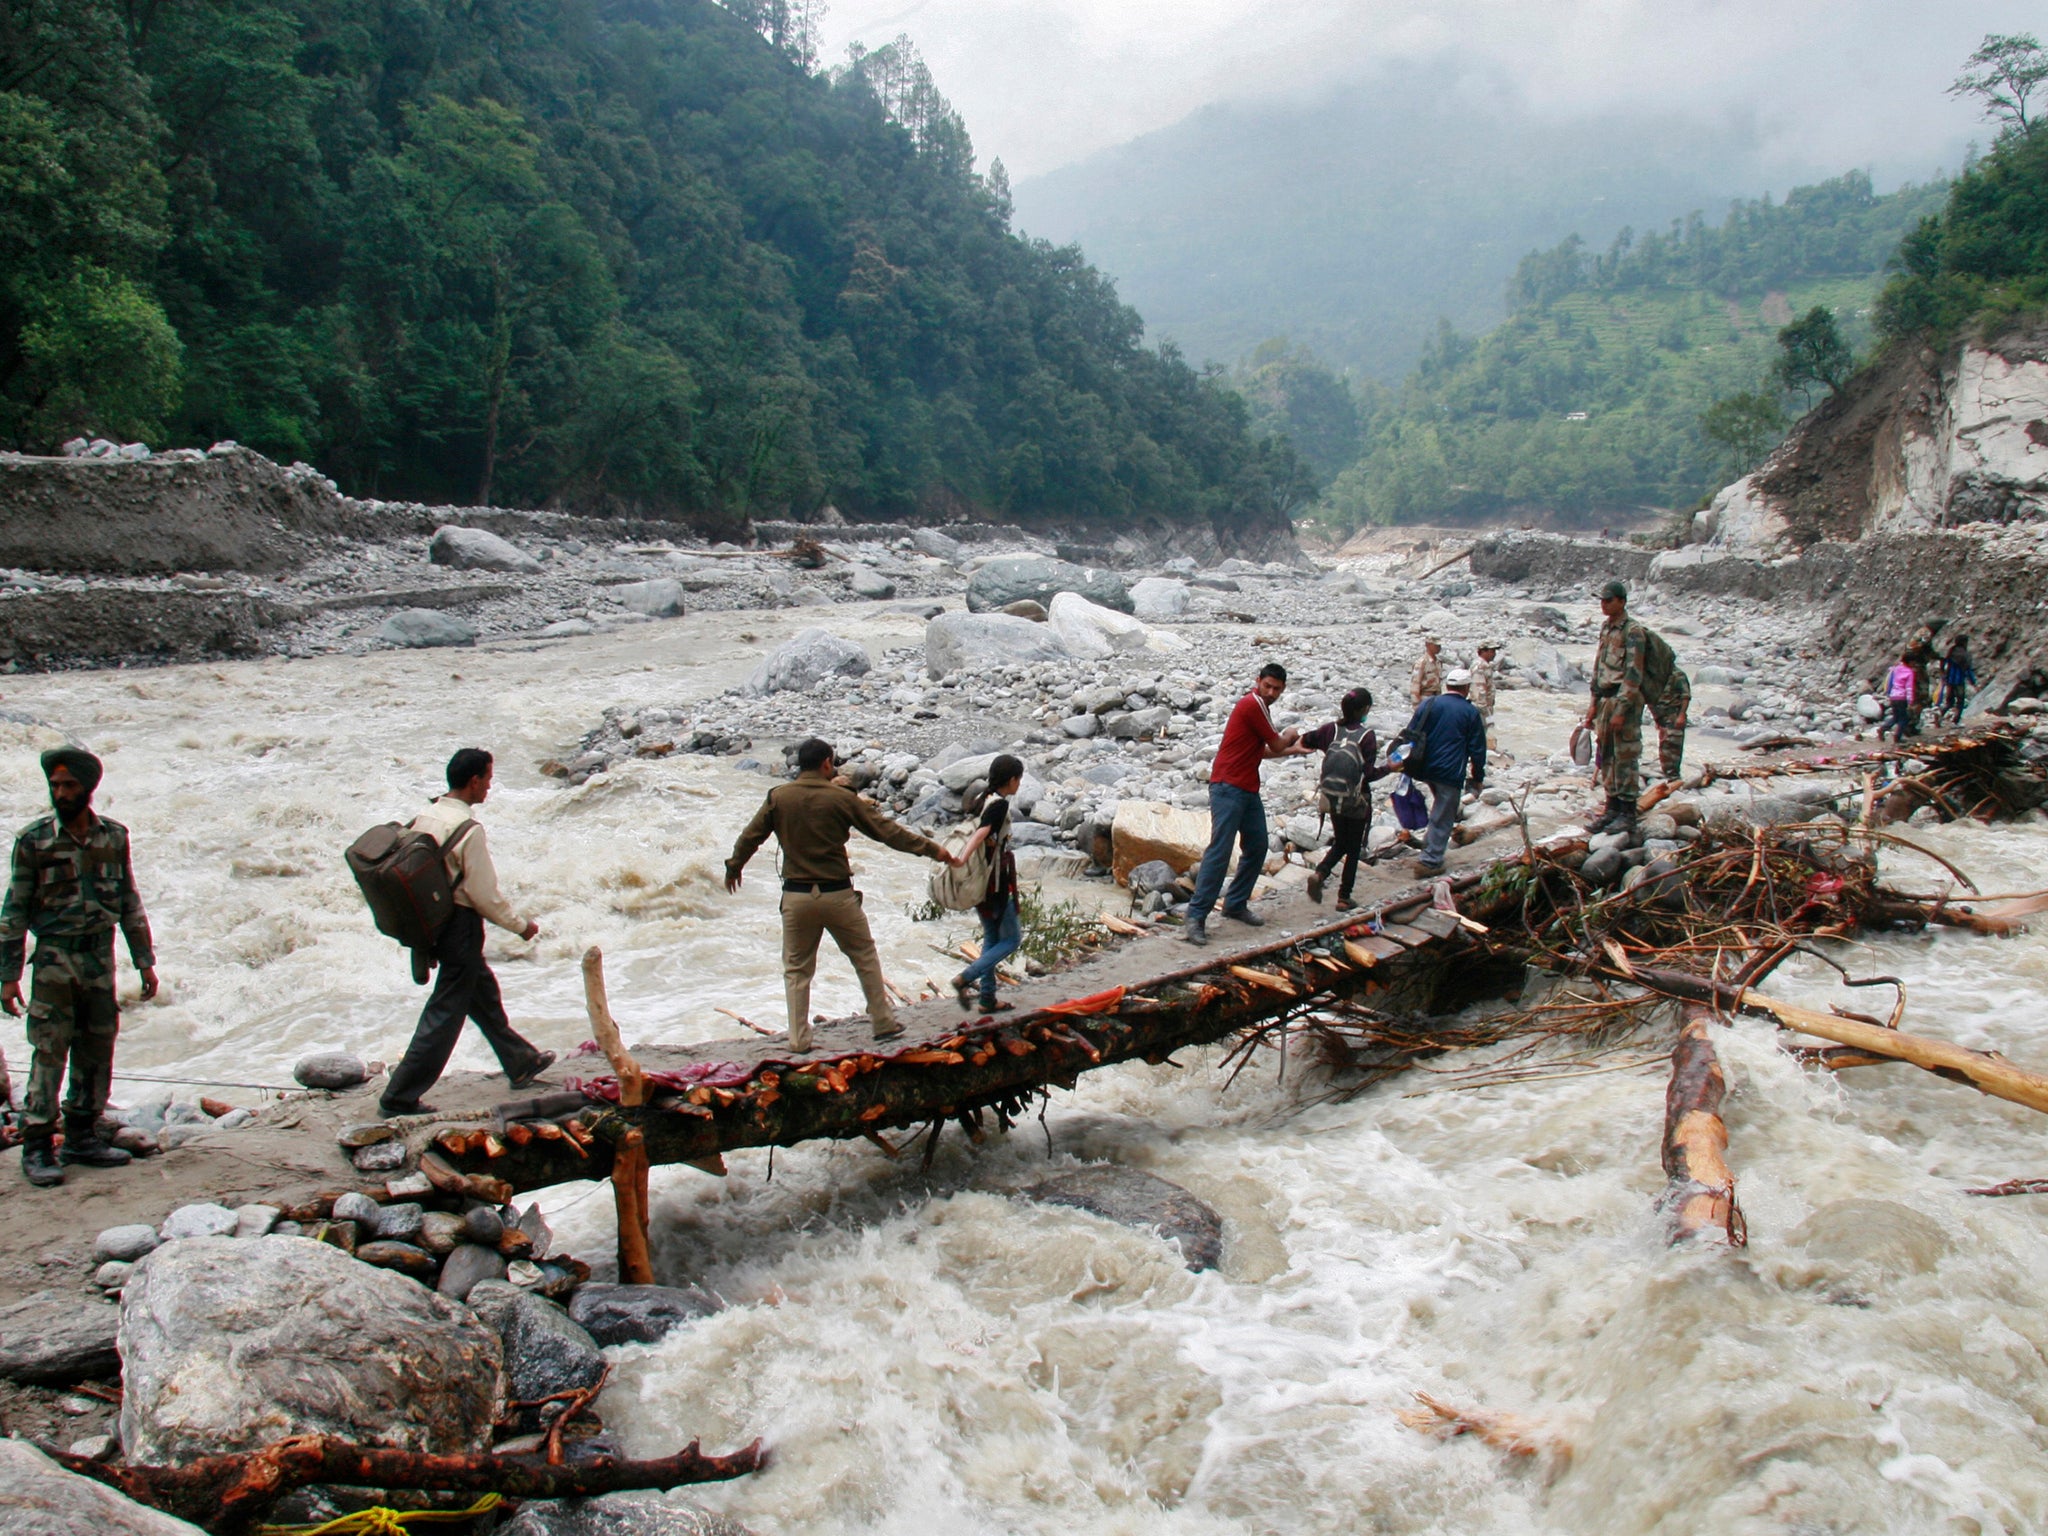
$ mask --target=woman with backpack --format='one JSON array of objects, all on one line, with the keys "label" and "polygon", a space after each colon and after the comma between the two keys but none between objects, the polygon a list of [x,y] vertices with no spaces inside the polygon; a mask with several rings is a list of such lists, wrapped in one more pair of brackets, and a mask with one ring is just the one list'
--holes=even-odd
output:
[{"label": "woman with backpack", "polygon": [[997,1001],[997,966],[1018,949],[1021,939],[1016,866],[1009,831],[1011,799],[1020,788],[1024,764],[1014,755],[1002,754],[989,765],[989,789],[979,824],[960,854],[963,863],[972,861],[984,843],[993,845],[989,861],[990,872],[987,893],[975,909],[982,923],[982,946],[979,956],[953,979],[952,985],[962,1009],[975,1006],[971,995],[978,987],[982,1013],[1006,1011],[1013,1005]]},{"label": "woman with backpack", "polygon": [[1312,870],[1307,883],[1308,895],[1320,905],[1326,880],[1341,859],[1343,868],[1335,908],[1350,911],[1358,864],[1371,824],[1372,808],[1371,783],[1392,771],[1392,764],[1376,765],[1378,746],[1375,732],[1364,723],[1374,700],[1369,689],[1360,686],[1345,694],[1340,702],[1340,718],[1302,736],[1301,745],[1324,753],[1320,784],[1320,801],[1332,824],[1332,841],[1319,866]]}]

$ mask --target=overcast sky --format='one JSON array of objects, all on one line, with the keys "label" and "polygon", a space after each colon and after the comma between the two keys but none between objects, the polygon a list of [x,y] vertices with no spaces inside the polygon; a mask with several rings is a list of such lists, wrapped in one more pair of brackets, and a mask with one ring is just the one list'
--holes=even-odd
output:
[{"label": "overcast sky", "polygon": [[1990,137],[1970,108],[1943,91],[1986,31],[2048,30],[2048,9],[2006,0],[1406,0],[831,0],[825,23],[825,59],[837,63],[851,40],[875,46],[908,32],[969,124],[982,165],[1000,155],[1015,180],[1039,174],[1173,122],[1211,101],[1313,97],[1407,61],[1459,57],[1541,110],[1568,114],[1592,108],[1645,107],[1707,113],[1754,113],[1787,166],[1874,167],[1882,183],[1953,166],[1966,139]]}]

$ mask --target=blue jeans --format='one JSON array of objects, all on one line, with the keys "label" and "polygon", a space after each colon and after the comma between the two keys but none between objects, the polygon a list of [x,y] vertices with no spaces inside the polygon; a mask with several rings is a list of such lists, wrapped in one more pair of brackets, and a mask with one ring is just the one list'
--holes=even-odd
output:
[{"label": "blue jeans", "polygon": [[1021,941],[1021,927],[1018,901],[1013,893],[1007,900],[1000,916],[994,919],[982,916],[983,943],[980,955],[963,970],[961,979],[968,984],[979,986],[983,1006],[992,1006],[996,1000],[996,967],[1017,950]]},{"label": "blue jeans", "polygon": [[[1228,784],[1212,783],[1209,788],[1212,829],[1210,840],[1200,865],[1188,913],[1189,921],[1203,921],[1215,907],[1221,891],[1226,913],[1246,908],[1269,851],[1269,838],[1263,802],[1259,795]],[[1222,890],[1233,843],[1241,843],[1242,855],[1227,892]]]},{"label": "blue jeans", "polygon": [[1433,798],[1421,857],[1423,864],[1440,865],[1444,860],[1453,829],[1458,819],[1462,790],[1461,784],[1417,781],[1426,785]]}]

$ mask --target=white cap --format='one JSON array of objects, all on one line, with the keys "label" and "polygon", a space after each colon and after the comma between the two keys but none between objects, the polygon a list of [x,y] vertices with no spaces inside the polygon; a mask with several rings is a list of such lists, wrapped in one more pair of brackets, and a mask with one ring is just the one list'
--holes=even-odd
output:
[{"label": "white cap", "polygon": [[1468,688],[1472,680],[1471,672],[1464,668],[1454,668],[1447,673],[1443,680],[1444,686],[1448,689]]}]

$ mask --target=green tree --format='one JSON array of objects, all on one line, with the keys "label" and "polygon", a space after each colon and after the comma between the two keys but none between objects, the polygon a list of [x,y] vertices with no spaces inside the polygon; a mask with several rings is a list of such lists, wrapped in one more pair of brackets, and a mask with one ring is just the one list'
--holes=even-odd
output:
[{"label": "green tree", "polygon": [[2022,33],[2009,35],[1987,34],[1949,90],[1950,96],[1978,98],[1984,115],[2001,122],[2003,131],[2030,134],[2037,120],[2030,114],[2032,98],[2048,79],[2048,53],[2033,35]]},{"label": "green tree", "polygon": [[1700,416],[1700,429],[1706,437],[1728,449],[1738,475],[1754,467],[1781,439],[1788,422],[1776,394],[1759,391],[1745,391],[1719,399]]},{"label": "green tree", "polygon": [[1777,337],[1780,354],[1774,366],[1774,376],[1786,391],[1796,390],[1809,398],[1812,385],[1823,384],[1831,394],[1839,391],[1853,367],[1853,352],[1841,334],[1832,309],[1817,305],[1779,330]]}]

